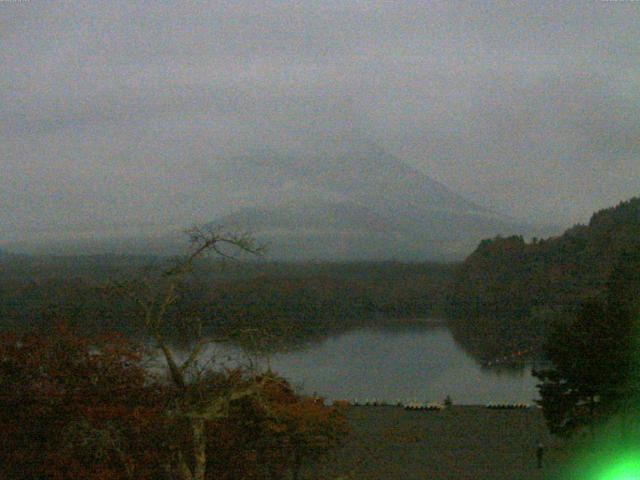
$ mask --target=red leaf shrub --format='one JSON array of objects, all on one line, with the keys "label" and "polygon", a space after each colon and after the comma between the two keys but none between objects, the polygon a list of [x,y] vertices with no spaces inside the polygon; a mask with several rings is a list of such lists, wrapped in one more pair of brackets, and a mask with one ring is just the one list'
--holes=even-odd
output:
[{"label": "red leaf shrub", "polygon": [[95,479],[156,478],[162,462],[162,451],[157,448],[163,408],[163,391],[158,385],[148,384],[146,373],[141,364],[143,352],[119,336],[113,335],[90,340],[80,337],[62,325],[48,335],[36,334],[5,334],[0,337],[0,466],[7,478]]},{"label": "red leaf shrub", "polygon": [[[177,456],[189,451],[189,423],[184,415],[205,410],[218,399],[230,398],[222,411],[206,421],[207,479],[278,479],[298,470],[304,460],[316,458],[340,443],[348,429],[340,408],[325,406],[320,400],[297,396],[286,381],[272,374],[260,377],[248,376],[239,370],[207,375],[181,392],[173,387],[151,379],[143,363],[145,351],[117,334],[87,340],[61,325],[49,334],[0,334],[0,465],[1,479],[102,480],[134,479],[139,480],[166,478],[175,470]],[[251,395],[233,397],[232,392],[252,391],[251,386],[257,387]]]}]

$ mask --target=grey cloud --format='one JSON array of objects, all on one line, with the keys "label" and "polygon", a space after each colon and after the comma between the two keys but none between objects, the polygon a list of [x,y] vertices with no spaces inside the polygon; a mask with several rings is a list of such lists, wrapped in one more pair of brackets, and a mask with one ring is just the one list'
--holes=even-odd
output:
[{"label": "grey cloud", "polygon": [[216,193],[201,181],[202,175],[219,157],[263,147],[291,150],[309,148],[322,133],[356,128],[405,160],[473,200],[532,221],[573,223],[586,220],[589,212],[640,192],[639,130],[640,106],[640,40],[637,28],[640,8],[632,2],[579,2],[491,3],[340,1],[319,2],[76,2],[72,3],[22,2],[0,4],[0,169],[0,224],[23,235],[46,224],[62,233],[80,224],[89,228],[104,223],[151,223],[168,226],[216,213],[202,208],[202,201],[225,207],[225,186]]}]

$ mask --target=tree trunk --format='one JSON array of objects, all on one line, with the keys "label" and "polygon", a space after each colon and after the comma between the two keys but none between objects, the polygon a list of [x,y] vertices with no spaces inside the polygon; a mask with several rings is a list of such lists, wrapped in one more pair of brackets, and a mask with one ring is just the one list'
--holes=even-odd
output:
[{"label": "tree trunk", "polygon": [[206,466],[206,443],[205,420],[201,418],[196,418],[191,421],[193,445],[194,467],[193,480],[205,480]]},{"label": "tree trunk", "polygon": [[594,437],[595,433],[595,396],[591,394],[589,402],[590,426],[589,424],[591,437]]},{"label": "tree trunk", "polygon": [[192,472],[187,463],[187,460],[182,452],[178,452],[177,467],[177,475],[179,480],[193,480]]},{"label": "tree trunk", "polygon": [[293,480],[300,480],[300,475],[302,464],[301,458],[297,455],[296,454],[294,461],[292,476]]}]

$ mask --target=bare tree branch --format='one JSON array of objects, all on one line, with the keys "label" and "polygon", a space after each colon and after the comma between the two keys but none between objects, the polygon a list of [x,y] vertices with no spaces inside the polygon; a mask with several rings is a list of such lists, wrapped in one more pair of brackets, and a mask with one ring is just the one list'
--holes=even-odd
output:
[{"label": "bare tree branch", "polygon": [[186,257],[177,261],[175,265],[164,272],[164,276],[170,276],[184,274],[191,270],[194,261],[204,255],[209,251],[213,251],[217,255],[225,259],[238,260],[237,257],[226,252],[221,247],[228,246],[241,253],[247,253],[253,255],[262,255],[265,251],[264,245],[258,244],[250,232],[225,232],[222,227],[209,225],[210,226],[194,226],[184,232],[189,238],[191,246],[191,251]]},{"label": "bare tree branch", "polygon": [[184,372],[189,369],[192,365],[197,359],[205,346],[210,342],[205,339],[200,339],[196,345],[192,350],[189,356],[183,363],[180,367],[180,372]]},{"label": "bare tree branch", "polygon": [[[163,335],[166,326],[165,321],[169,311],[179,301],[178,286],[185,276],[193,271],[193,265],[195,261],[209,252],[213,252],[222,258],[237,260],[237,257],[224,251],[227,246],[239,252],[258,256],[265,251],[263,247],[257,244],[249,233],[228,233],[218,227],[208,226],[195,226],[185,232],[189,237],[191,248],[190,253],[182,258],[177,258],[172,266],[160,272],[159,277],[153,280],[149,272],[145,278],[123,282],[114,282],[106,288],[110,292],[131,300],[141,309],[143,324],[147,331],[155,340],[165,359],[173,384],[177,387],[181,400],[176,413],[189,421],[192,432],[192,443],[190,452],[180,450],[176,459],[178,476],[182,479],[204,480],[206,465],[206,438],[204,434],[204,418],[219,418],[227,413],[230,402],[250,395],[259,396],[266,380],[258,381],[254,374],[250,383],[238,389],[232,389],[225,395],[213,395],[206,399],[204,405],[191,402],[187,372],[197,361],[205,346],[209,341],[201,337],[202,325],[199,317],[188,317],[184,319],[185,323],[193,325],[198,338],[197,343],[192,347],[186,360],[179,366],[172,351]],[[188,465],[188,457],[191,461],[192,467]]]}]

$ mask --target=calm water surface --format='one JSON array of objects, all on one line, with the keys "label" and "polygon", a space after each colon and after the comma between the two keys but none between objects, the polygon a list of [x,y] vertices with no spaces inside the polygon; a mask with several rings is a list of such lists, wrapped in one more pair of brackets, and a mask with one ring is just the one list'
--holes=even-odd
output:
[{"label": "calm water surface", "polygon": [[[456,343],[446,325],[425,324],[399,328],[389,327],[366,327],[331,336],[296,351],[272,355],[269,360],[272,369],[290,381],[298,391],[308,394],[316,393],[328,399],[357,399],[361,401],[377,399],[392,402],[399,400],[435,401],[440,402],[449,394],[457,404],[481,404],[493,402],[531,402],[538,397],[535,385],[537,381],[530,373],[530,369],[499,371],[483,368]],[[241,359],[237,350],[213,345],[219,359],[227,355],[231,362]]]}]

